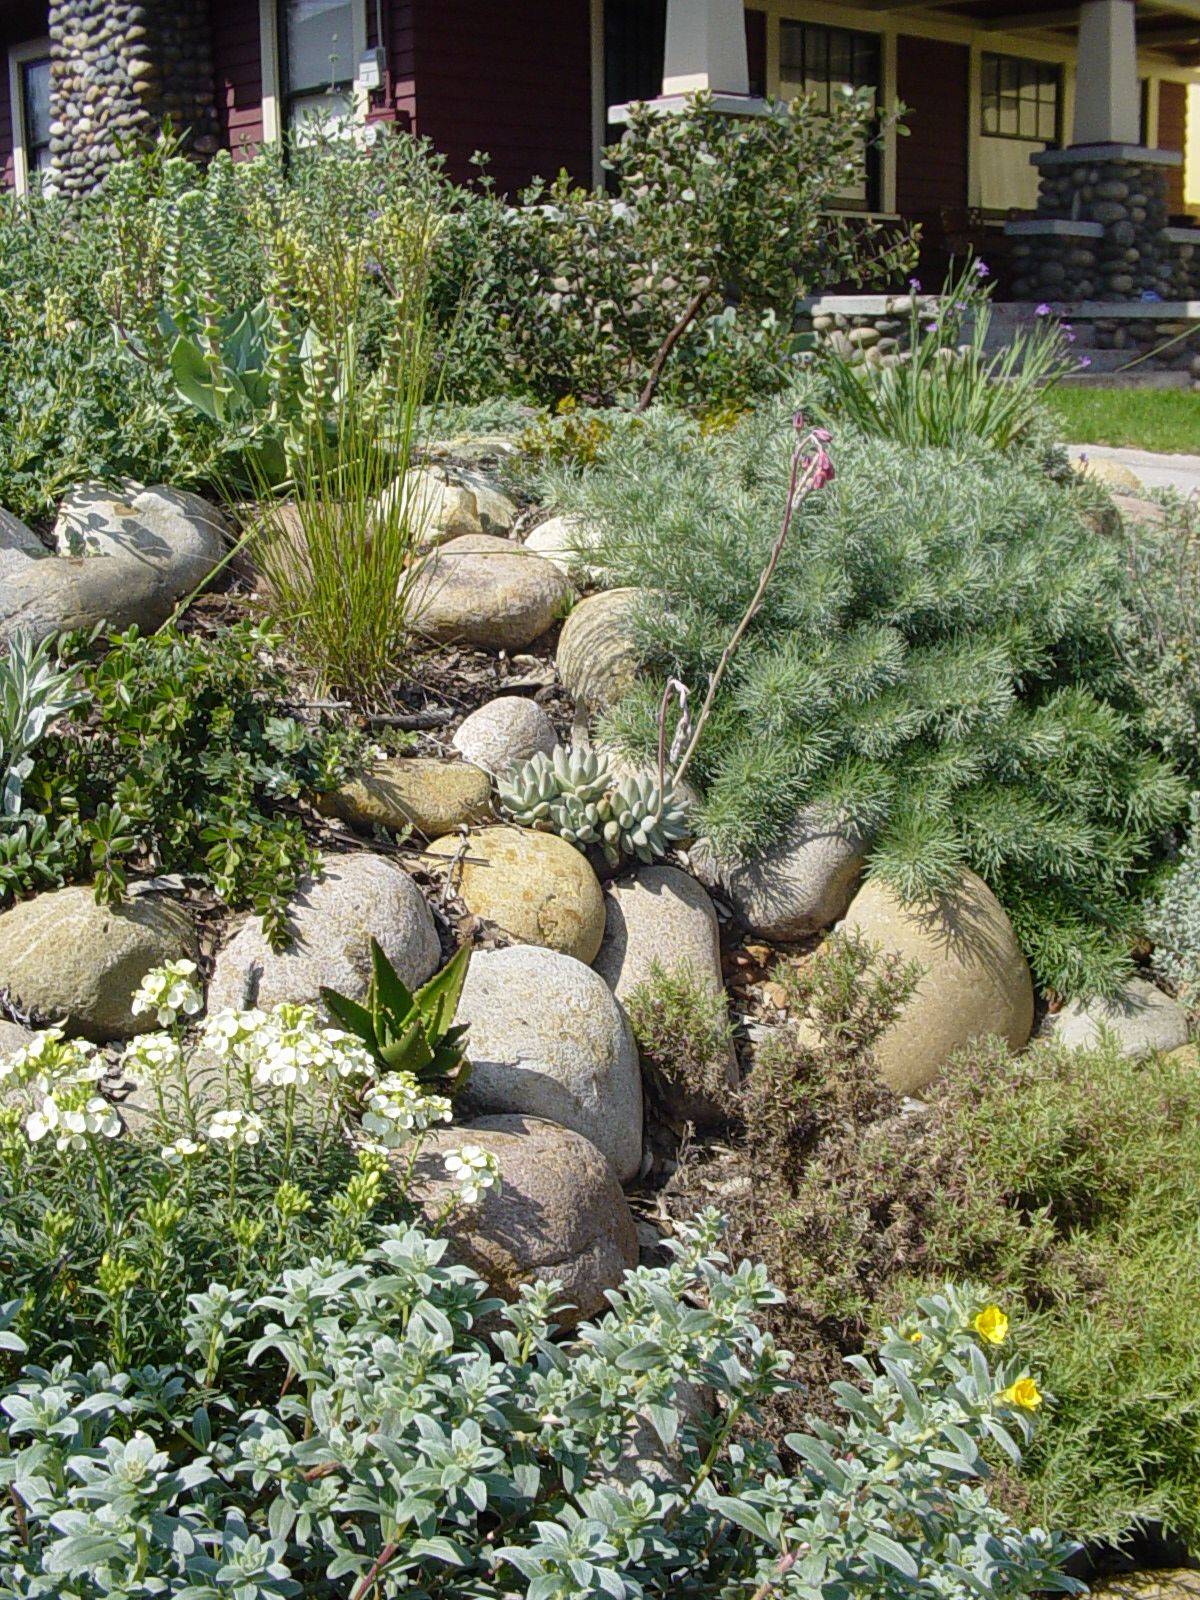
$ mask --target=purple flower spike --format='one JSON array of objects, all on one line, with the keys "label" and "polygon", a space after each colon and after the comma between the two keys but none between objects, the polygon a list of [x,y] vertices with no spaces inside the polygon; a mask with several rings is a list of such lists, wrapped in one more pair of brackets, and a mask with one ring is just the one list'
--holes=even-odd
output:
[{"label": "purple flower spike", "polygon": [[938,326],[937,322],[931,322],[926,325],[925,331],[928,333],[933,334],[938,332]]},{"label": "purple flower spike", "polygon": [[1038,317],[1044,317],[1052,315],[1049,304],[1042,302],[1035,309],[1034,315]]},{"label": "purple flower spike", "polygon": [[922,289],[921,281],[915,277],[909,278],[909,287],[912,292],[916,293],[920,293]]},{"label": "purple flower spike", "polygon": [[1092,362],[1090,357],[1085,356],[1079,359],[1078,365],[1080,369],[1085,369],[1091,366]]},{"label": "purple flower spike", "polygon": [[975,271],[977,276],[982,279],[990,276],[990,269],[986,262],[979,260],[975,264]]}]

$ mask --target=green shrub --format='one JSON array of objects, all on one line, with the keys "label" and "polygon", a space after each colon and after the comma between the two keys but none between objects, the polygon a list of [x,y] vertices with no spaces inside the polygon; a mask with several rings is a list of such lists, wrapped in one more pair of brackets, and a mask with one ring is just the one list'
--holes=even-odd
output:
[{"label": "green shrub", "polygon": [[[810,1405],[850,1349],[947,1277],[985,1281],[1013,1316],[1015,1349],[1054,1389],[1054,1405],[1019,1471],[1004,1469],[1004,1501],[1017,1515],[1091,1539],[1118,1540],[1137,1525],[1160,1522],[1192,1541],[1200,1531],[1200,1362],[1193,1330],[1200,1312],[1200,1150],[1196,1138],[1200,1083],[1193,1061],[1158,1057],[1134,1063],[1110,1048],[1075,1053],[1040,1042],[1014,1060],[1000,1041],[982,1041],[950,1063],[919,1116],[906,1115],[873,1074],[870,1046],[905,983],[893,965],[870,968],[868,948],[833,941],[791,990],[791,1019],[758,1055],[746,1106],[744,1144],[733,1166],[748,1194],[732,1221],[735,1244],[763,1259],[788,1299],[769,1320],[779,1338],[801,1352]],[[708,1193],[712,1176],[701,1169],[689,1180]]]},{"label": "green shrub", "polygon": [[276,641],[258,628],[241,623],[212,636],[184,635],[169,627],[148,638],[131,631],[114,638],[100,659],[90,659],[84,639],[65,646],[87,713],[80,721],[43,735],[23,789],[31,830],[25,849],[0,858],[0,892],[25,893],[43,883],[95,878],[98,899],[119,900],[129,869],[197,874],[226,905],[253,907],[275,941],[287,937],[282,913],[300,877],[317,860],[294,803],[302,796],[337,786],[358,744],[357,737],[286,713],[295,687],[275,653]]},{"label": "green shrub", "polygon": [[1079,365],[1056,321],[1046,317],[1030,330],[1020,329],[1001,349],[989,354],[987,344],[991,315],[986,263],[970,259],[946,280],[938,301],[924,301],[915,293],[911,296],[905,358],[892,367],[856,365],[829,345],[819,345],[818,372],[829,388],[827,405],[832,417],[850,424],[862,434],[913,447],[934,446],[956,450],[976,442],[1004,451],[1029,436],[1037,421],[1042,392]]},{"label": "green shrub", "polygon": [[776,105],[762,118],[731,118],[713,109],[709,96],[695,95],[680,114],[664,118],[645,106],[632,108],[624,137],[606,153],[613,193],[574,188],[565,174],[552,184],[535,184],[522,195],[522,209],[511,214],[494,293],[516,383],[543,400],[570,397],[596,405],[645,397],[660,381],[676,396],[736,398],[777,389],[797,354],[791,330],[795,297],[840,282],[901,276],[914,257],[908,240],[864,221],[837,220],[829,203],[861,160],[874,114],[865,96],[848,96],[823,113],[809,100]]},{"label": "green shrub", "polygon": [[[1110,989],[1126,977],[1140,891],[1167,824],[1182,812],[1186,790],[1154,750],[1109,630],[1121,604],[1121,554],[1082,518],[1071,486],[1050,481],[1022,457],[904,448],[845,432],[831,445],[838,478],[800,508],[762,605],[724,682],[691,773],[705,790],[699,822],[723,853],[752,853],[783,831],[800,806],[816,805],[870,840],[869,868],[910,900],[950,884],[965,863],[981,873],[1000,896],[1041,984],[1063,992]],[[663,680],[672,675],[701,690],[750,602],[778,530],[787,491],[789,425],[772,409],[707,435],[680,417],[648,416],[607,460],[583,471],[547,467],[540,484],[553,503],[592,518],[607,531],[597,559],[615,581],[647,590],[638,625],[647,668],[637,689],[608,716],[605,733],[640,761],[655,759]]]},{"label": "green shrub", "polygon": [[635,987],[625,999],[625,1009],[654,1086],[663,1085],[672,1099],[699,1097],[718,1102],[728,1091],[727,1070],[733,1039],[724,990],[698,979],[689,965],[666,967],[656,959],[651,965],[649,977]]}]

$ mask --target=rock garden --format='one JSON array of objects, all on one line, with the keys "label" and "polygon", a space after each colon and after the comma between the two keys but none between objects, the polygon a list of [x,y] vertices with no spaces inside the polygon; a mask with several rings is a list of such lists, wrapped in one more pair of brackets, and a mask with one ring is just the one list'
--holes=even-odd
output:
[{"label": "rock garden", "polygon": [[[997,374],[959,319],[985,326],[986,272],[974,264],[912,318],[905,361],[879,366],[794,344],[776,320],[778,192],[799,151],[833,174],[858,125],[791,112],[737,135],[699,101],[670,132],[636,120],[616,173],[671,206],[730,140],[731,189],[702,193],[689,230],[625,237],[614,202],[553,189],[531,196],[530,218],[451,187],[414,143],[197,170],[164,151],[128,161],[93,199],[14,209],[0,285],[9,409],[0,462],[0,1595],[648,1597],[1039,1593],[1137,1567],[1183,1568],[1200,1547],[1199,1061],[1189,1036],[1200,990],[1200,881],[1189,803],[1199,788],[1195,511],[1068,467],[1038,403],[1070,349],[1047,327],[1022,372]],[[82,335],[100,347],[89,389],[53,376]],[[707,301],[736,235],[744,301]],[[749,181],[769,198],[761,239],[736,208]],[[641,296],[618,318],[622,272]]]}]

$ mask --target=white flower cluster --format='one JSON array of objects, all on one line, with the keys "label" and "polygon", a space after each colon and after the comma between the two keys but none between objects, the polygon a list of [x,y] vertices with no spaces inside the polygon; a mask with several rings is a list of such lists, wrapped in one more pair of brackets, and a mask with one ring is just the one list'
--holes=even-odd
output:
[{"label": "white flower cluster", "polygon": [[416,1134],[425,1131],[435,1123],[452,1121],[451,1102],[445,1097],[425,1092],[416,1078],[409,1072],[393,1072],[380,1077],[369,1091],[362,1120],[363,1130],[384,1150],[394,1150],[402,1147]]},{"label": "white flower cluster", "polygon": [[473,1206],[479,1203],[487,1193],[500,1188],[500,1165],[496,1155],[475,1144],[468,1143],[444,1156],[443,1165],[447,1174],[458,1190],[458,1198],[464,1205]]},{"label": "white flower cluster", "polygon": [[0,1079],[32,1093],[36,1100],[35,1108],[25,1117],[24,1130],[31,1144],[52,1137],[58,1152],[85,1147],[88,1137],[115,1138],[123,1126],[113,1105],[96,1091],[96,1085],[105,1075],[106,1067],[95,1046],[85,1041],[65,1039],[62,1029],[52,1028],[38,1034],[30,1044],[0,1062]]},{"label": "white flower cluster", "polygon": [[147,973],[131,1001],[131,1010],[135,1016],[154,1011],[160,1028],[170,1028],[180,1015],[195,1016],[203,1009],[203,993],[195,980],[196,962],[184,959],[167,962]]},{"label": "white flower cluster", "polygon": [[249,1071],[257,1085],[276,1088],[307,1087],[311,1082],[368,1079],[376,1074],[373,1059],[360,1042],[341,1030],[319,1027],[315,1008],[309,1005],[279,1004],[268,1013],[260,1011],[222,1011],[205,1024],[203,1042],[220,1061],[235,1062]]},{"label": "white flower cluster", "polygon": [[123,1071],[136,1082],[161,1085],[177,1079],[183,1067],[183,1049],[174,1036],[166,1032],[154,1032],[137,1036],[126,1047],[122,1055],[121,1064]]},{"label": "white flower cluster", "polygon": [[162,1148],[160,1152],[161,1159],[169,1166],[177,1167],[203,1156],[207,1147],[199,1141],[183,1136]]},{"label": "white flower cluster", "polygon": [[257,1113],[238,1107],[228,1107],[215,1113],[205,1130],[207,1138],[232,1150],[258,1144],[264,1132],[264,1122]]}]

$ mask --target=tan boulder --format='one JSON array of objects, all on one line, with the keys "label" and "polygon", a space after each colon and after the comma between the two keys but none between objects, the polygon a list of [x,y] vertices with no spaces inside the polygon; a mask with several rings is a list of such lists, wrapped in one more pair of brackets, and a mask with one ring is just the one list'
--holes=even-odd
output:
[{"label": "tan boulder", "polygon": [[552,562],[506,539],[480,534],[453,538],[424,561],[415,580],[413,626],[421,634],[436,641],[460,643],[481,649],[521,650],[544,634],[568,609],[573,592],[567,579]]},{"label": "tan boulder", "polygon": [[1104,485],[1113,490],[1119,490],[1136,495],[1144,494],[1145,487],[1143,481],[1124,463],[1104,457],[1096,457],[1084,454],[1072,462],[1073,469],[1081,476]]},{"label": "tan boulder", "polygon": [[0,916],[0,988],[6,988],[16,1008],[63,1027],[69,1033],[101,1043],[126,1038],[158,1027],[153,1014],[136,1015],[130,1010],[133,995],[148,972],[168,960],[197,958],[195,927],[186,909],[150,884],[138,885],[123,903],[115,906],[97,905],[92,889],[78,886],[47,892],[17,903]]},{"label": "tan boulder", "polygon": [[439,1217],[454,1192],[443,1166],[443,1156],[471,1142],[495,1154],[500,1166],[501,1186],[473,1208],[455,1210],[442,1228],[456,1257],[480,1275],[500,1298],[515,1302],[523,1285],[556,1278],[562,1284],[562,1301],[575,1309],[559,1311],[556,1321],[567,1328],[606,1309],[605,1291],[618,1286],[625,1272],[637,1263],[637,1234],[629,1206],[606,1157],[586,1138],[554,1123],[525,1115],[494,1115],[432,1132],[418,1160],[411,1194],[431,1221]]},{"label": "tan boulder", "polygon": [[[590,965],[600,948],[605,926],[605,901],[595,873],[584,856],[556,835],[502,825],[473,829],[466,839],[464,858],[455,867],[455,887],[471,912],[499,925],[517,941],[560,951]],[[430,844],[430,853],[451,858],[460,850],[460,837],[451,834]]]},{"label": "tan boulder", "polygon": [[640,666],[640,653],[631,624],[643,591],[633,588],[620,588],[602,592],[583,600],[575,607],[562,628],[555,661],[563,685],[575,699],[590,709],[604,709],[620,700],[636,683]]},{"label": "tan boulder", "polygon": [[868,881],[851,903],[839,930],[857,932],[884,952],[918,964],[923,970],[915,993],[876,1046],[877,1065],[886,1083],[900,1095],[919,1095],[936,1079],[953,1053],[973,1038],[994,1033],[1018,1051],[1027,1043],[1033,1023],[1034,996],[1029,970],[1005,911],[982,879],[966,870],[959,887],[930,902],[905,906],[892,889],[879,880]]},{"label": "tan boulder", "polygon": [[1166,1568],[1126,1573],[1105,1578],[1090,1585],[1091,1594],[1104,1600],[1200,1600],[1200,1571],[1186,1568]]},{"label": "tan boulder", "polygon": [[382,761],[369,771],[344,783],[339,789],[317,796],[316,803],[319,812],[360,827],[381,827],[399,831],[410,827],[427,838],[436,838],[463,825],[484,822],[491,813],[491,780],[489,774],[470,762],[410,756]]}]

